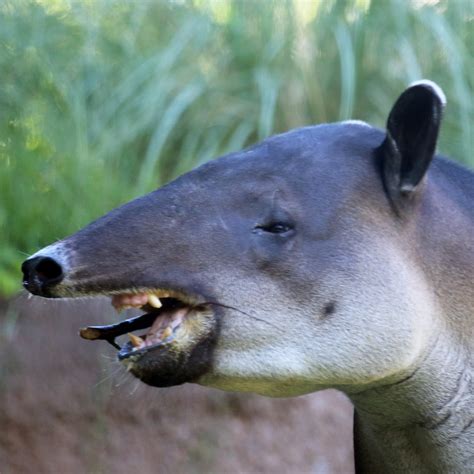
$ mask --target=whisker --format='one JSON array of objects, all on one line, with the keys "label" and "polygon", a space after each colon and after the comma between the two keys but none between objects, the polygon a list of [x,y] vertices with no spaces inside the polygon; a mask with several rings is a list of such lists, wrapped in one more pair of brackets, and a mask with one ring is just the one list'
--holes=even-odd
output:
[{"label": "whisker", "polygon": [[120,377],[116,381],[114,385],[114,387],[119,388],[123,386],[126,382],[131,380],[129,372],[125,370],[121,370],[120,373]]},{"label": "whisker", "polygon": [[129,392],[129,396],[133,396],[137,391],[141,384],[141,382],[139,380],[135,379],[134,382],[132,389]]},{"label": "whisker", "polygon": [[226,305],[221,303],[210,301],[211,302],[206,302],[202,304],[207,305],[205,304],[211,305],[218,306],[233,310],[238,312],[246,316],[254,319],[269,325],[273,327],[278,329],[280,331],[282,330],[281,327],[265,319],[260,318],[252,314],[246,312],[238,308],[232,307],[234,306]]},{"label": "whisker", "polygon": [[106,376],[100,380],[95,384],[94,383],[94,388],[96,388],[108,380],[109,380],[113,377],[115,377],[115,375],[121,371],[121,367],[118,367],[113,370],[107,369],[108,372]]},{"label": "whisker", "polygon": [[101,353],[100,356],[108,362],[115,363],[117,360],[116,356],[113,356]]}]

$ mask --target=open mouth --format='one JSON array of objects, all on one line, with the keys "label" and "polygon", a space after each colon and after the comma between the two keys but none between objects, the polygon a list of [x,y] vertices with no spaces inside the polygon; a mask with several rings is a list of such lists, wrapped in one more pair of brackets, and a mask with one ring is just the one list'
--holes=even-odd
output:
[{"label": "open mouth", "polygon": [[[208,326],[211,313],[209,305],[196,298],[177,291],[169,290],[151,290],[150,291],[119,293],[112,296],[111,304],[119,311],[128,308],[138,308],[144,310],[145,314],[110,325],[85,327],[80,330],[80,337],[89,340],[105,340],[119,350],[119,360],[131,359],[135,361],[148,352],[160,349],[180,349],[193,343]],[[129,336],[129,341],[121,346],[116,342],[116,338],[125,334]],[[138,334],[133,332],[146,330]]]}]

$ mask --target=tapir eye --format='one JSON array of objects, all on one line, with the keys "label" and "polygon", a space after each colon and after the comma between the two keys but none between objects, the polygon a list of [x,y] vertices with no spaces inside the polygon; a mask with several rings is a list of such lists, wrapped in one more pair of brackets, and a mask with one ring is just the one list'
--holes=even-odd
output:
[{"label": "tapir eye", "polygon": [[290,224],[281,222],[275,222],[271,223],[262,225],[257,225],[255,228],[256,231],[260,231],[268,233],[277,234],[283,234],[288,232],[292,230],[293,228]]}]

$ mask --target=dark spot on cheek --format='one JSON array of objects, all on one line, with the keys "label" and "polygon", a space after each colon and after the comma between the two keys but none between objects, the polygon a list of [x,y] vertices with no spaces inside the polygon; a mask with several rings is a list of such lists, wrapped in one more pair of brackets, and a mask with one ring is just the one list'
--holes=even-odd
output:
[{"label": "dark spot on cheek", "polygon": [[335,301],[331,301],[324,306],[323,313],[323,317],[325,318],[335,313],[336,309],[336,303]]}]

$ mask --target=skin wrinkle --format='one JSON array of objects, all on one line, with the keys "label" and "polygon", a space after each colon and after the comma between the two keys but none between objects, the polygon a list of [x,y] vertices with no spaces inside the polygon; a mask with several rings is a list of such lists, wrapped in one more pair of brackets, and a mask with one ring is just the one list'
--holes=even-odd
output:
[{"label": "skin wrinkle", "polygon": [[[469,384],[470,380],[467,367],[460,374],[456,383],[456,386],[452,394],[451,398],[446,401],[438,410],[440,418],[436,421],[431,420],[420,425],[430,430],[436,430],[449,422],[459,409],[461,404],[462,399],[470,390]],[[467,424],[469,428],[471,423]],[[444,410],[447,413],[443,414]],[[462,432],[466,428],[463,428]]]},{"label": "skin wrinkle", "polygon": [[[470,419],[467,424],[464,425],[458,434],[448,439],[447,443],[449,443],[456,440],[472,426],[474,422],[474,417]],[[474,453],[473,456],[471,457],[474,457]]]}]

